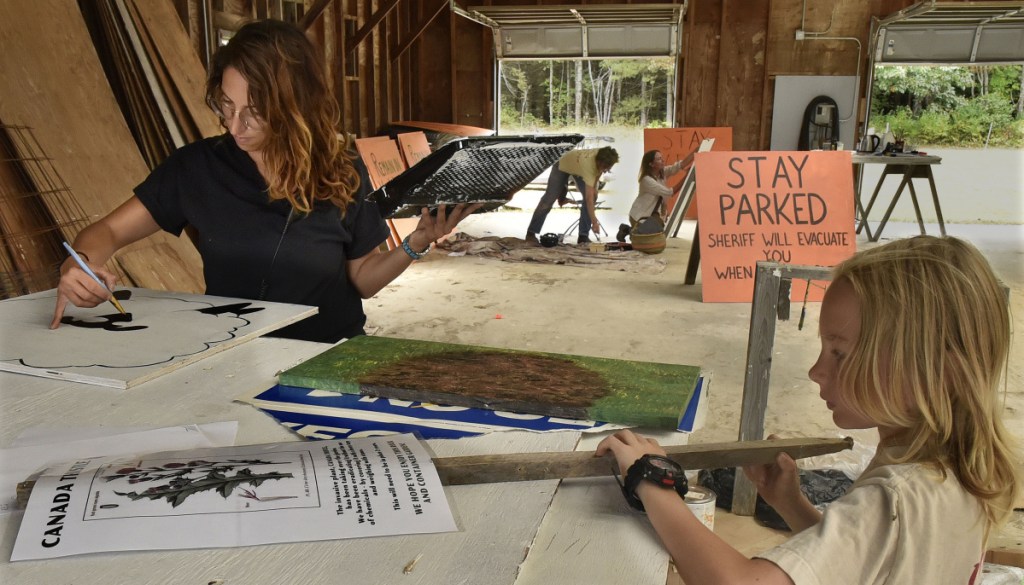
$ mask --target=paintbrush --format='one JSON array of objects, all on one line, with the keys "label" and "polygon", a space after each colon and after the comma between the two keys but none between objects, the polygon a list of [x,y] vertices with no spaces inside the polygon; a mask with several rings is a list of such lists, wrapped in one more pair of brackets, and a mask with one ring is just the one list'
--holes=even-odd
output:
[{"label": "paintbrush", "polygon": [[82,259],[76,251],[65,241],[63,245],[67,250],[72,258],[82,270],[98,283],[106,290],[112,294],[109,300],[120,313],[126,316],[128,315],[124,309],[107,286],[90,268]]}]

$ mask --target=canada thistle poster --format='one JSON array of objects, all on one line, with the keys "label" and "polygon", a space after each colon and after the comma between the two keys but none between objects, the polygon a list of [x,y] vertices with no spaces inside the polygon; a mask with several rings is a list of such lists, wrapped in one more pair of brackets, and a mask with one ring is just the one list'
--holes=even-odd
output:
[{"label": "canada thistle poster", "polygon": [[389,535],[446,532],[457,529],[430,455],[412,435],[392,435],[384,437],[315,442],[298,442],[160,453],[133,459],[83,459],[52,468],[36,481],[12,554],[11,561],[52,558],[93,552],[225,547]]}]

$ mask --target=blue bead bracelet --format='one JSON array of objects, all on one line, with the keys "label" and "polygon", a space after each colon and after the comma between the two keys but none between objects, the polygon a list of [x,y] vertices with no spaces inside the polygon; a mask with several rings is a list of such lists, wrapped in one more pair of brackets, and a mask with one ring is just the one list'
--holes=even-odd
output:
[{"label": "blue bead bracelet", "polygon": [[414,260],[418,260],[429,253],[431,248],[429,243],[427,247],[424,251],[418,253],[414,251],[411,247],[409,243],[411,234],[405,237],[402,242],[402,247],[405,252]]}]

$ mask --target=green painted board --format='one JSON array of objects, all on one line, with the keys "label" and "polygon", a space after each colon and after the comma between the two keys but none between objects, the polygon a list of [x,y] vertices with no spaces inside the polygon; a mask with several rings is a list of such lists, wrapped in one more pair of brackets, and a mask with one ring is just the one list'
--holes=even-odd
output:
[{"label": "green painted board", "polygon": [[701,371],[699,367],[492,348],[371,336],[360,336],[344,342],[307,361],[280,374],[279,382],[285,385],[440,404],[578,419],[585,419],[656,428],[676,429],[693,392]]}]

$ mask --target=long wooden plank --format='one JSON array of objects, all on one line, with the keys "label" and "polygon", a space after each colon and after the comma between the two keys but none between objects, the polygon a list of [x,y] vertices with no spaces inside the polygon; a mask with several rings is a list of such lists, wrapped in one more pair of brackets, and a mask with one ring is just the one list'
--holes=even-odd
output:
[{"label": "long wooden plank", "polygon": [[214,136],[224,132],[216,116],[205,103],[205,94],[206,72],[199,57],[193,49],[188,34],[170,2],[135,1],[130,0],[133,4],[141,17],[147,32],[159,53],[159,58],[175,86],[180,97],[191,116],[192,121],[204,137]]},{"label": "long wooden plank", "polygon": [[177,122],[166,99],[151,61],[151,56],[146,51],[140,34],[135,25],[127,6],[126,0],[114,0],[117,11],[129,39],[131,48],[135,55],[142,70],[145,83],[156,103],[159,114],[176,147],[184,146],[185,141]]},{"label": "long wooden plank", "polygon": [[[575,451],[558,453],[529,453],[439,458],[434,460],[443,485],[457,485],[483,483],[608,476],[612,474],[611,459],[595,457],[595,451]],[[670,446],[664,447],[669,457],[686,469],[703,469],[717,467],[732,467],[770,463],[782,452],[796,459],[832,453],[852,448],[853,440],[848,437],[841,439],[806,439],[802,438]]]},{"label": "long wooden plank", "polygon": [[[442,484],[450,486],[489,483],[497,483],[605,476],[612,475],[613,461],[610,456],[596,457],[594,451],[568,451],[564,452],[541,452],[445,457],[436,457],[432,459]],[[847,437],[842,439],[826,438],[804,438],[666,446],[667,455],[687,470],[772,463],[779,453],[786,453],[795,459],[799,459],[832,453],[852,448],[854,439]],[[24,508],[34,483],[31,479],[18,484],[18,508]]]}]

